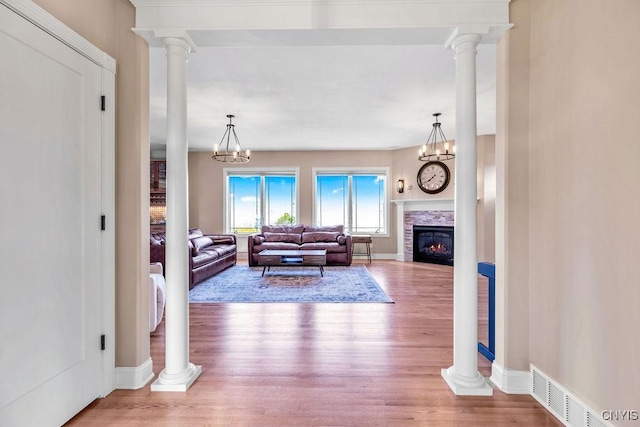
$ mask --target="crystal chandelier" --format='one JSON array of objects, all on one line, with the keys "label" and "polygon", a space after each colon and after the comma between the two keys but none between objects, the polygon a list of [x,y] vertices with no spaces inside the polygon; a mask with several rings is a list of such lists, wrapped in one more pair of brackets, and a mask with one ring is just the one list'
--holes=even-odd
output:
[{"label": "crystal chandelier", "polygon": [[[220,162],[235,163],[245,163],[249,161],[250,157],[250,149],[242,150],[237,136],[235,130],[235,125],[231,123],[235,115],[228,114],[229,122],[220,144],[215,144],[212,158]],[[233,141],[230,139],[233,133]],[[233,148],[229,148],[231,143]]]},{"label": "crystal chandelier", "polygon": [[424,161],[434,161],[449,160],[455,158],[455,146],[450,146],[450,145],[441,129],[441,123],[437,121],[441,113],[434,113],[435,121],[431,132],[425,144],[423,144],[419,151],[419,160]]}]

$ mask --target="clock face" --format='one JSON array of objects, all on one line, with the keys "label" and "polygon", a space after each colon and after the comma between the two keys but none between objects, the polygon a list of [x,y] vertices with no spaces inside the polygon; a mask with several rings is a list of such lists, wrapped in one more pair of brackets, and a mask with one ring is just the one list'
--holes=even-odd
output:
[{"label": "clock face", "polygon": [[443,163],[439,161],[431,161],[423,165],[420,169],[417,176],[417,182],[422,191],[431,194],[435,194],[444,190],[447,186],[450,180],[450,172],[448,167]]}]

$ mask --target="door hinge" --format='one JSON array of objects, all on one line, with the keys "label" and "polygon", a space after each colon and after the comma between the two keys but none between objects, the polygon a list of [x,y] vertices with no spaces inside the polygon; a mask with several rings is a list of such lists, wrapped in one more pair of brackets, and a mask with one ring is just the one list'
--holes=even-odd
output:
[{"label": "door hinge", "polygon": [[105,231],[106,229],[106,217],[105,215],[101,215],[101,231]]},{"label": "door hinge", "polygon": [[106,111],[106,96],[102,95],[101,98],[101,111]]},{"label": "door hinge", "polygon": [[101,350],[105,350],[106,348],[106,337],[103,333],[100,338],[101,344]]}]

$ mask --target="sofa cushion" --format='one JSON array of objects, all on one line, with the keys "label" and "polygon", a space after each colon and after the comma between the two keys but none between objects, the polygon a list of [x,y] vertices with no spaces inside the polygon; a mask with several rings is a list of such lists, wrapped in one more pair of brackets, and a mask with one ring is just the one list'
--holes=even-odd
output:
[{"label": "sofa cushion", "polygon": [[300,247],[301,250],[318,250],[325,249],[329,253],[346,253],[347,249],[346,245],[341,245],[336,242],[317,242],[313,243],[303,243]]},{"label": "sofa cushion", "polygon": [[273,242],[294,243],[298,244],[302,243],[301,238],[301,233],[283,233],[267,232],[263,232],[266,242]]},{"label": "sofa cushion", "polygon": [[294,243],[276,242],[265,242],[259,245],[254,245],[253,249],[254,253],[258,253],[264,250],[270,249],[275,250],[298,250],[300,247],[300,245]]},{"label": "sofa cushion", "polygon": [[342,225],[324,226],[306,226],[305,224],[303,232],[308,232],[334,232],[343,233],[344,231],[344,226]]},{"label": "sofa cushion", "polygon": [[192,258],[193,264],[194,269],[210,263],[218,259],[220,255],[213,246],[209,246],[202,249],[197,255]]},{"label": "sofa cushion", "polygon": [[305,225],[264,225],[261,230],[263,234],[266,232],[276,233],[299,234],[304,230]]},{"label": "sofa cushion", "polygon": [[213,240],[209,237],[203,236],[199,237],[198,237],[191,239],[193,246],[192,252],[192,256],[197,256],[201,250],[202,249],[206,247],[210,246],[214,244]]},{"label": "sofa cushion", "polygon": [[343,234],[339,234],[337,238],[337,242],[341,245],[345,245],[346,243],[346,236]]},{"label": "sofa cushion", "polygon": [[[219,255],[219,257],[223,257],[236,252],[236,245],[222,245],[214,244],[214,246],[210,247],[210,249],[215,250]],[[207,250],[209,249],[208,247]]]},{"label": "sofa cushion", "polygon": [[302,232],[302,243],[327,242],[337,242],[337,239],[340,233],[336,232],[326,231],[316,231],[312,232]]},{"label": "sofa cushion", "polygon": [[253,241],[254,245],[259,245],[265,242],[266,240],[264,236],[259,235],[255,235],[254,237],[253,235]]},{"label": "sofa cushion", "polygon": [[161,245],[161,241],[158,240],[151,235],[150,238],[150,246],[159,246]]}]

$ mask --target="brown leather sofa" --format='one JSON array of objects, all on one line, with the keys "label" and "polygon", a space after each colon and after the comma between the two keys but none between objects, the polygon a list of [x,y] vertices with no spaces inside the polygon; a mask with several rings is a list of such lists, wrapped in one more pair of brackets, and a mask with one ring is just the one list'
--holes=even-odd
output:
[{"label": "brown leather sofa", "polygon": [[326,259],[327,265],[350,265],[353,257],[352,236],[344,231],[344,227],[340,225],[323,227],[302,225],[270,225],[261,227],[261,232],[248,236],[248,261],[250,266],[258,266],[258,254],[263,250],[271,249],[284,250],[316,250],[323,249],[327,251]]},{"label": "brown leather sofa", "polygon": [[[205,234],[198,228],[194,228],[189,230],[187,237],[189,250],[189,289],[191,289],[198,283],[214,275],[227,268],[236,264],[237,260],[237,248],[235,235],[229,234]],[[166,236],[164,232],[150,234],[150,263],[160,262],[166,272],[165,259],[165,250]]]}]

